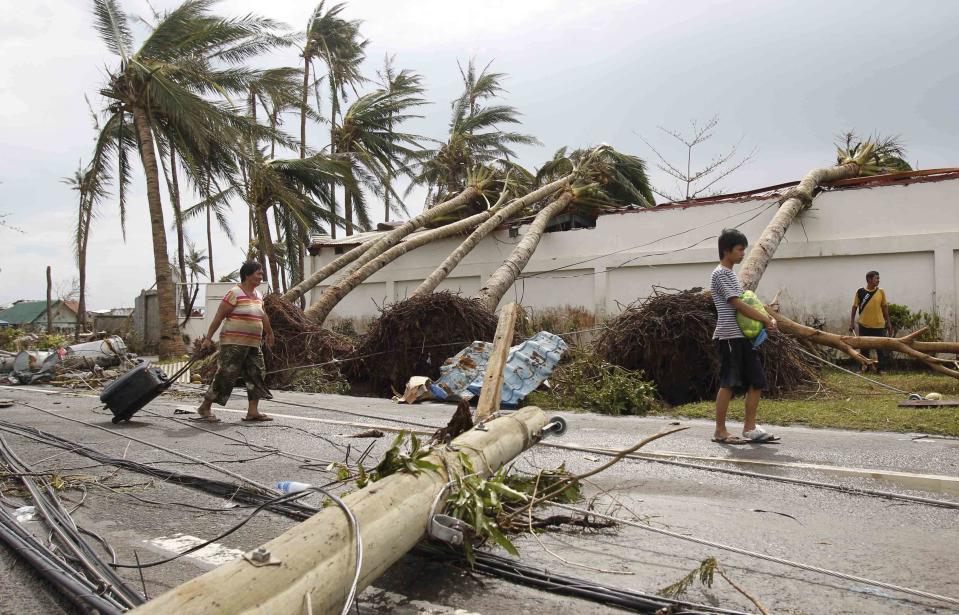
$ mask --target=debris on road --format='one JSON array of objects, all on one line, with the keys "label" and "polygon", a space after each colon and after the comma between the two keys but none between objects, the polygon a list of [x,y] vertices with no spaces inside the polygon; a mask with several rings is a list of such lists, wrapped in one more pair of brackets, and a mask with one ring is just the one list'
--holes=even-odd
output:
[{"label": "debris on road", "polygon": [[[550,376],[562,357],[568,350],[567,344],[558,336],[543,330],[529,339],[510,348],[503,375],[501,406],[515,407]],[[492,346],[489,342],[476,341],[440,365],[441,376],[430,389],[434,398],[442,400],[451,399],[469,400],[480,393],[485,369],[490,357]]]}]

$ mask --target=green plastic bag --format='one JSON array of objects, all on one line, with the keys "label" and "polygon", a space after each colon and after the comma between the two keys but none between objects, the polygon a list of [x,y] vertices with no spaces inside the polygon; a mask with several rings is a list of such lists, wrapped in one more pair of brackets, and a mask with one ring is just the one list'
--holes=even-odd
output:
[{"label": "green plastic bag", "polygon": [[[752,319],[737,311],[736,316],[737,322],[745,337],[749,339],[753,339],[760,335],[764,328],[763,322]],[[753,291],[748,290],[743,293],[742,298],[743,302],[757,310],[763,314],[768,315],[763,304]]]}]

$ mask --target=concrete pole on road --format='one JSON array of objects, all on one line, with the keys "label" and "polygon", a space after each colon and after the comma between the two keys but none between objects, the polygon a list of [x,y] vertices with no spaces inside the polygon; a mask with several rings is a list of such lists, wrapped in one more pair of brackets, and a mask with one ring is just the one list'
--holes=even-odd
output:
[{"label": "concrete pole on road", "polygon": [[[309,519],[263,545],[277,565],[256,567],[245,559],[235,560],[173,589],[128,613],[135,615],[303,615],[308,593],[314,615],[340,613],[355,573],[355,544],[347,518],[339,507],[331,505]],[[425,458],[443,469],[415,474],[398,472],[342,499],[358,520],[364,555],[357,595],[425,537],[433,503],[448,482],[447,466],[459,467],[457,455],[461,452],[469,456],[476,472],[486,476],[494,472],[538,441],[547,420],[543,411],[535,407],[526,407],[512,414],[489,421],[484,431],[470,430],[453,441],[454,452],[445,447],[439,448]]]}]

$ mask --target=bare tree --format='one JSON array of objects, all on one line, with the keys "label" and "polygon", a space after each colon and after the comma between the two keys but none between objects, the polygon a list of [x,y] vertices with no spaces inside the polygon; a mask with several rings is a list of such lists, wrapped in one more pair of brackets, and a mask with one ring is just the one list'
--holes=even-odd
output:
[{"label": "bare tree", "polygon": [[63,302],[70,301],[76,301],[80,293],[80,286],[79,277],[75,276],[67,279],[62,279],[54,284],[53,293],[54,300]]},{"label": "bare tree", "polygon": [[676,181],[675,190],[671,191],[661,187],[652,186],[654,193],[672,202],[680,201],[719,194],[722,190],[718,183],[740,168],[753,158],[759,149],[755,148],[745,154],[740,154],[739,147],[741,141],[713,158],[700,169],[693,170],[693,150],[713,138],[720,118],[716,115],[701,125],[698,120],[691,120],[689,133],[658,126],[659,130],[673,138],[685,147],[685,162],[672,163],[654,146],[646,138],[640,137],[659,159],[655,166]]}]

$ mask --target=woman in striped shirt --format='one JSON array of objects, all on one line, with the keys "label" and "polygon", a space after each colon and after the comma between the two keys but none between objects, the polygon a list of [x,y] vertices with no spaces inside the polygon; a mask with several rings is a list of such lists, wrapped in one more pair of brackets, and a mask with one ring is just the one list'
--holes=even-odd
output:
[{"label": "woman in striped shirt", "polygon": [[263,298],[256,289],[263,281],[263,273],[261,265],[255,262],[245,262],[239,270],[241,282],[225,295],[203,341],[203,347],[212,346],[212,338],[222,324],[217,372],[198,410],[200,422],[219,422],[219,418],[214,415],[211,408],[213,402],[225,406],[238,379],[242,376],[247,390],[248,410],[244,421],[255,422],[269,421],[273,418],[258,412],[258,400],[273,398],[265,384],[265,364],[260,345],[265,331],[267,345],[273,347],[274,337],[268,316],[263,309]]}]

